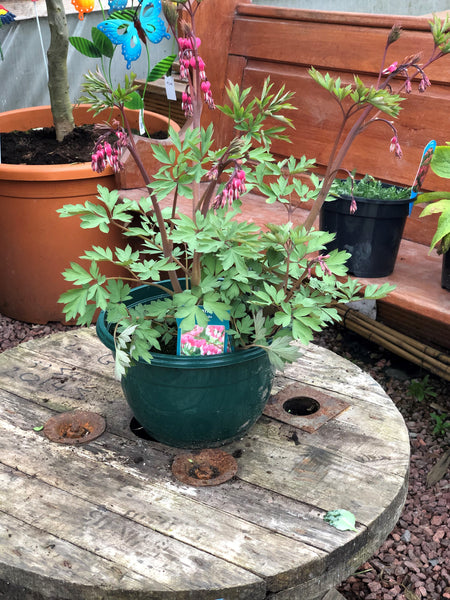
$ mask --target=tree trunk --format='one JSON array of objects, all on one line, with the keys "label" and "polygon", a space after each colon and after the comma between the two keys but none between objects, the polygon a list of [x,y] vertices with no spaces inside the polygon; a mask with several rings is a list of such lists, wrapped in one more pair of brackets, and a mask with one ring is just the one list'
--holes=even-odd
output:
[{"label": "tree trunk", "polygon": [[48,84],[50,96],[50,101],[56,134],[57,140],[60,141],[69,133],[74,129],[74,121],[72,111],[72,105],[70,101],[69,90],[67,65],[68,45],[69,47],[67,21],[62,0],[46,0],[48,19],[51,36],[51,40],[48,52]]}]

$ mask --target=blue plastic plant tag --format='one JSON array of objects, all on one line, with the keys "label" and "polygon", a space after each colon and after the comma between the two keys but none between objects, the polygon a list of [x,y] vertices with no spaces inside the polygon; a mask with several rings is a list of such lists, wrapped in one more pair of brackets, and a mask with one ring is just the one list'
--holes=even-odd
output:
[{"label": "blue plastic plant tag", "polygon": [[[413,185],[412,184],[410,199],[413,200],[416,198],[419,192],[423,185],[423,182],[428,171],[433,154],[436,147],[436,140],[431,140],[425,147],[423,152],[422,157]],[[409,215],[411,215],[413,205],[412,201],[409,206]]]},{"label": "blue plastic plant tag", "polygon": [[208,318],[208,324],[204,327],[197,325],[190,331],[183,330],[180,326],[182,319],[177,319],[178,328],[177,341],[177,355],[192,356],[202,356],[220,354],[228,351],[228,340],[229,320],[220,320],[215,314],[207,312],[201,307]]}]

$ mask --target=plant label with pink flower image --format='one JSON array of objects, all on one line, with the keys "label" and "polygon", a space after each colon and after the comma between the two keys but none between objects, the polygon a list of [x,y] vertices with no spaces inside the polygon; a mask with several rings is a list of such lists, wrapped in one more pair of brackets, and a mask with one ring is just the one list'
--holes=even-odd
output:
[{"label": "plant label with pink flower image", "polygon": [[192,329],[188,331],[182,330],[180,326],[181,319],[177,319],[178,325],[177,350],[177,355],[192,356],[203,356],[221,354],[228,351],[228,337],[229,321],[220,319],[213,313],[208,313],[201,307],[208,318],[208,324],[204,327],[197,325]]}]

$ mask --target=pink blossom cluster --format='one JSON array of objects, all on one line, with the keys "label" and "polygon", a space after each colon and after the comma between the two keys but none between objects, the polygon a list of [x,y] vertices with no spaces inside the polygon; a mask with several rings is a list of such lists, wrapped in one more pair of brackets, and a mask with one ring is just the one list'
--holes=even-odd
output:
[{"label": "pink blossom cluster", "polygon": [[210,325],[206,327],[206,334],[211,337],[214,341],[214,342],[222,345],[223,347],[225,336],[225,330],[224,326],[216,325]]},{"label": "pink blossom cluster", "polygon": [[431,83],[429,79],[425,73],[423,71],[422,73],[422,78],[419,84],[419,92],[423,93],[426,89],[427,87],[431,86]]},{"label": "pink blossom cluster", "polygon": [[214,181],[218,179],[219,174],[218,170],[217,165],[214,165],[208,172],[205,176],[207,180]]},{"label": "pink blossom cluster", "polygon": [[210,355],[219,354],[224,352],[224,346],[225,330],[223,326],[217,326],[211,325],[204,328],[197,325],[194,329],[186,333],[182,334],[180,342],[181,342],[181,353],[184,355]]},{"label": "pink blossom cluster", "polygon": [[[184,79],[189,79],[189,69],[198,69],[200,78],[200,86],[204,96],[204,100],[209,107],[214,110],[215,106],[211,91],[211,85],[206,76],[205,68],[205,64],[202,58],[194,52],[200,46],[201,42],[200,38],[191,36],[178,38],[180,71],[180,76]],[[182,107],[186,116],[192,116],[193,112],[193,106],[191,94],[188,87],[182,94]]]},{"label": "pink blossom cluster", "polygon": [[325,275],[332,275],[331,271],[325,262],[325,260],[329,258],[329,255],[319,255],[311,260],[308,264],[308,270],[307,268],[308,277],[310,278],[312,274],[312,270],[314,265],[319,264],[323,271]]},{"label": "pink blossom cluster", "polygon": [[401,158],[402,156],[402,150],[400,144],[396,135],[395,135],[391,138],[390,145],[390,152],[394,152],[394,153],[397,158]]},{"label": "pink blossom cluster", "polygon": [[192,98],[187,88],[182,94],[182,110],[183,110],[186,117],[189,117],[193,115],[193,109]]},{"label": "pink blossom cluster", "polygon": [[222,208],[228,205],[231,206],[234,200],[238,199],[242,193],[246,191],[245,183],[246,179],[245,171],[244,171],[238,167],[233,173],[233,174],[219,195],[218,193],[213,204],[213,209]]},{"label": "pink blossom cluster", "polygon": [[93,171],[100,173],[104,171],[107,165],[111,166],[116,173],[123,167],[120,161],[122,150],[127,144],[127,135],[121,128],[114,131],[117,139],[112,146],[108,141],[103,141],[105,135],[97,141],[92,157],[91,167]]},{"label": "pink blossom cluster", "polygon": [[430,80],[422,68],[412,61],[404,64],[399,65],[397,60],[388,67],[382,71],[383,74],[388,75],[398,72],[398,73],[402,73],[406,76],[405,89],[406,93],[411,93],[412,87],[411,80],[408,71],[408,67],[412,66],[416,68],[420,74],[421,78],[418,89],[420,93],[423,93],[431,84]]}]

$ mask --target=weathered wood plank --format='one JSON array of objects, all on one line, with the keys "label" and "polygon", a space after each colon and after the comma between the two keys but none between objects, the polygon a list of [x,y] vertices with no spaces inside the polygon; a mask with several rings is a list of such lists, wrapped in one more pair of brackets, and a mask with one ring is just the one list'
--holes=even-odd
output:
[{"label": "weathered wood plank", "polygon": [[[0,511],[0,546],[2,550],[2,560],[0,564],[0,578],[14,585],[28,585],[32,582],[40,587],[45,587],[48,594],[61,596],[62,587],[68,589],[72,595],[78,587],[91,588],[94,580],[100,586],[104,586],[113,599],[118,589],[121,595],[125,590],[138,594],[147,578],[131,572],[91,553],[87,553],[76,545],[68,543],[57,535],[48,534],[37,526],[30,525]],[[47,576],[42,578],[43,571]]]},{"label": "weathered wood plank", "polygon": [[[66,389],[69,376],[78,377],[78,371],[83,370],[104,376],[111,380],[113,375],[113,362],[111,353],[98,339],[93,328],[81,328],[68,333],[55,334],[49,338],[36,338],[9,351],[7,356],[0,362],[0,387],[10,389],[6,382],[9,378],[20,379],[22,385],[35,384],[21,389],[36,390],[36,384],[42,385],[50,382],[50,389],[58,391]],[[369,401],[377,403],[395,412],[395,408],[381,387],[369,376],[362,372],[360,368],[326,349],[311,344],[302,348],[302,355],[296,365],[288,365],[282,375],[297,381],[306,381],[311,385],[315,385],[353,397],[348,385],[349,378],[353,380],[355,388],[370,391]],[[120,392],[120,383],[115,387]],[[48,375],[42,377],[41,372]],[[43,357],[49,360],[44,362]],[[25,372],[24,365],[28,367]]]},{"label": "weathered wood plank", "polygon": [[[4,511],[30,525],[34,524],[46,532],[61,538],[109,561],[128,572],[135,572],[146,578],[146,586],[150,591],[158,590],[162,597],[172,590],[183,592],[187,599],[193,590],[202,598],[202,590],[213,591],[215,586],[240,588],[251,598],[245,588],[254,587],[256,598],[264,597],[260,592],[265,586],[259,578],[226,562],[154,532],[148,527],[144,527],[129,518],[119,516],[96,503],[97,497],[90,502],[80,499],[74,494],[68,494],[37,479],[29,477],[18,471],[0,466],[0,482],[4,490],[2,502]],[[214,584],[210,577],[214,572]],[[98,490],[100,498],[103,490]],[[235,591],[234,597],[239,598]]]},{"label": "weathered wood plank", "polygon": [[[100,342],[95,331],[95,327],[76,328],[68,333],[55,334],[49,337],[35,338],[8,351],[8,356],[19,356],[28,351],[36,352],[40,358],[45,357],[66,363],[72,367],[85,370],[112,378],[114,362],[111,351]],[[72,371],[65,371],[60,375],[67,376]],[[34,362],[30,360],[30,366]],[[92,343],[87,342],[92,339]]]},{"label": "weathered wood plank", "polygon": [[343,600],[344,598],[338,591],[333,589],[323,596],[322,600]]},{"label": "weathered wood plank", "polygon": [[[350,21],[337,26],[333,23],[298,21],[281,18],[261,19],[257,16],[236,16],[228,54],[246,57],[250,59],[266,60],[275,63],[298,64],[308,66],[313,65],[322,68],[362,73],[378,73],[380,62],[385,46],[388,33],[394,23],[393,18],[389,27],[365,27]],[[388,49],[386,64],[423,51],[427,57],[433,49],[433,41],[429,31],[404,31],[399,40]],[[436,66],[430,69],[429,77],[437,81],[448,82],[449,65],[441,63],[442,67]],[[275,58],[273,48],[278,48]],[[361,48],[368,49],[361,53]]]},{"label": "weathered wood plank", "polygon": [[275,444],[273,437],[269,440],[259,433],[257,426],[251,433],[251,446],[245,451],[245,459],[240,462],[240,477],[246,481],[276,491],[283,490],[284,494],[311,504],[326,511],[338,508],[344,508],[354,513],[359,523],[369,525],[381,509],[387,508],[406,478],[407,472],[403,477],[385,473],[383,479],[383,485],[377,489],[380,476],[379,472],[364,464],[358,463],[347,456],[302,442],[299,446],[288,448],[283,444]]},{"label": "weathered wood plank", "polygon": [[[348,361],[337,360],[337,366],[331,366],[327,360],[317,360],[317,349],[311,347],[302,358],[300,362],[304,364],[309,362],[310,369],[307,373],[307,378],[310,376],[314,384],[314,377],[311,373],[311,370],[319,371],[320,375],[318,377],[317,385],[323,380],[325,373],[328,378],[332,373],[333,387],[335,382],[334,377],[340,380],[343,388],[348,389],[348,378],[352,371],[358,376],[359,390],[362,383],[369,382],[368,389],[365,390],[365,399],[368,404],[373,398],[376,403],[381,402],[389,408],[390,415],[388,413],[388,418],[383,420],[377,415],[383,415],[384,413],[377,410],[376,415],[366,415],[366,423],[367,427],[362,426],[359,432],[359,437],[364,438],[367,434],[366,430],[370,428],[371,433],[373,426],[368,419],[372,419],[376,425],[378,424],[376,420],[378,417],[382,421],[386,421],[390,424],[390,428],[387,429],[390,433],[389,437],[391,441],[400,438],[400,440],[407,440],[407,434],[401,419],[393,419],[389,421],[390,416],[395,416],[396,410],[384,394],[379,386],[374,385],[374,395],[371,389],[373,380],[354,366],[349,365]],[[35,372],[33,376],[23,375],[19,378],[21,383],[25,380],[27,384],[30,380],[34,384],[38,376]],[[373,432],[372,447],[376,445],[377,435],[379,432],[385,439],[386,435],[386,427],[384,422],[383,423],[384,427],[383,431],[377,431]],[[53,363],[50,367],[44,363],[44,370],[47,372],[50,368],[59,373],[62,369]],[[288,367],[286,373],[294,378],[296,371],[298,374],[299,368]],[[94,342],[90,331],[86,331],[89,341],[89,346],[95,346],[98,342]],[[348,411],[339,417],[343,419],[343,424],[347,421],[351,421],[351,417]],[[403,475],[407,468],[406,462],[409,457],[405,456],[400,463],[400,469],[403,465]],[[270,438],[270,428],[262,432],[261,437],[265,440]],[[383,468],[386,466],[383,460],[383,455],[378,454],[379,467]],[[304,439],[309,443],[315,440],[320,440],[320,433],[314,438],[309,437]],[[361,461],[368,462],[368,453],[364,452],[360,457]],[[90,406],[95,408],[96,404],[94,399],[90,398]],[[359,446],[354,446],[354,454],[359,455]],[[345,371],[341,371],[341,363],[347,365]],[[351,450],[352,445],[350,436],[350,440],[347,444]],[[358,415],[359,419],[357,422],[361,424],[361,415]],[[278,429],[275,429],[275,436],[279,435]],[[77,347],[76,354],[81,353]],[[64,389],[67,383],[68,382],[64,382]],[[323,440],[328,444],[328,439]],[[122,430],[124,426],[122,422],[121,426]],[[324,447],[319,444],[318,448]],[[33,384],[34,391],[37,391]],[[335,440],[335,447],[338,445]],[[77,384],[77,389],[79,392],[79,387]],[[98,388],[96,384],[93,388]],[[58,389],[58,393],[62,390]],[[271,425],[272,429],[275,425]],[[355,399],[354,404],[357,404]]]},{"label": "weathered wood plank", "polygon": [[[359,428],[352,425],[352,419],[361,418],[361,424],[368,423],[363,418],[371,418],[365,413],[355,410],[351,416],[347,415],[347,422],[341,422],[338,416],[330,420],[316,431],[311,433],[302,430],[297,427],[284,424],[262,417],[253,433],[263,439],[278,444],[279,439],[285,439],[290,446],[306,446],[314,448],[319,452],[323,450],[341,456],[343,460],[349,460],[353,468],[358,469],[358,463],[367,467],[382,472],[386,471],[393,475],[403,478],[408,471],[409,463],[409,456],[401,452],[406,441],[399,439],[395,439],[391,434],[395,428],[389,419],[383,419],[382,423],[387,422],[387,431],[389,436],[380,445],[380,437],[373,434],[367,426]],[[375,425],[378,430],[383,428],[377,420]],[[292,420],[301,422],[301,417]],[[351,407],[346,412],[353,411]]]},{"label": "weathered wood plank", "polygon": [[[77,338],[77,344],[69,344],[67,360],[63,360],[64,348],[60,349],[60,360],[49,352],[49,357],[27,348],[26,343],[2,355],[0,363],[0,388],[21,396],[34,403],[43,405],[52,410],[58,412],[80,409],[98,412],[104,416],[108,413],[109,427],[117,433],[130,436],[129,425],[132,415],[124,398],[120,384],[111,377],[112,367],[97,360],[97,356],[101,357],[102,346],[88,329],[84,331],[85,341],[83,352]],[[81,367],[75,366],[77,353],[80,357]],[[116,410],[108,411],[108,407],[116,406]],[[92,356],[90,363],[88,357],[91,352]],[[85,367],[82,360],[86,360]],[[61,340],[66,338],[62,335]]]},{"label": "weathered wood plank", "polygon": [[[24,400],[0,391],[0,403],[9,405],[9,409],[0,425],[1,438],[9,451],[2,453],[2,462],[12,467],[19,467],[29,475],[43,477],[47,483],[62,486],[70,492],[79,478],[78,490],[88,489],[83,493],[85,498],[94,493],[97,486],[106,486],[112,495],[122,495],[125,475],[129,480],[122,515],[133,507],[137,512],[147,503],[151,504],[147,517],[156,519],[151,525],[160,531],[165,522],[166,506],[159,506],[160,501],[170,506],[183,504],[180,500],[170,500],[175,493],[188,498],[183,510],[188,515],[194,513],[201,516],[194,504],[194,500],[226,513],[228,522],[232,514],[239,518],[301,541],[311,547],[330,552],[339,548],[341,553],[345,551],[342,546],[344,540],[351,542],[350,546],[354,549],[354,534],[349,532],[337,532],[323,521],[324,512],[294,499],[236,480],[216,488],[193,489],[175,482],[169,471],[173,451],[162,452],[152,444],[143,444],[137,450],[135,443],[107,435],[86,446],[62,449],[52,443],[45,446],[45,460],[42,464],[42,452],[40,448],[42,434],[31,432],[37,417],[35,405],[28,408]],[[211,545],[204,548],[211,552],[216,552],[216,519],[210,536]],[[76,475],[68,484],[64,477],[66,470],[66,460],[70,460],[71,466]],[[95,465],[96,475],[91,481],[85,466],[93,461],[102,461]],[[37,422],[44,422],[48,417],[49,411],[43,407]],[[236,444],[240,453],[245,453],[250,441]],[[141,487],[147,483],[157,488],[155,492]],[[209,535],[202,532],[203,543],[207,543]],[[26,464],[20,462],[24,451],[27,457]],[[229,550],[225,546],[224,552],[230,559]],[[182,536],[186,526],[181,521]],[[176,536],[176,532],[171,530],[171,535]]]},{"label": "weathered wood plank", "polygon": [[[294,587],[274,594],[269,594],[265,600],[301,600],[304,596],[304,591],[298,587]],[[346,600],[340,593],[333,589],[324,595],[321,592],[314,597],[309,595],[310,600]]]}]

